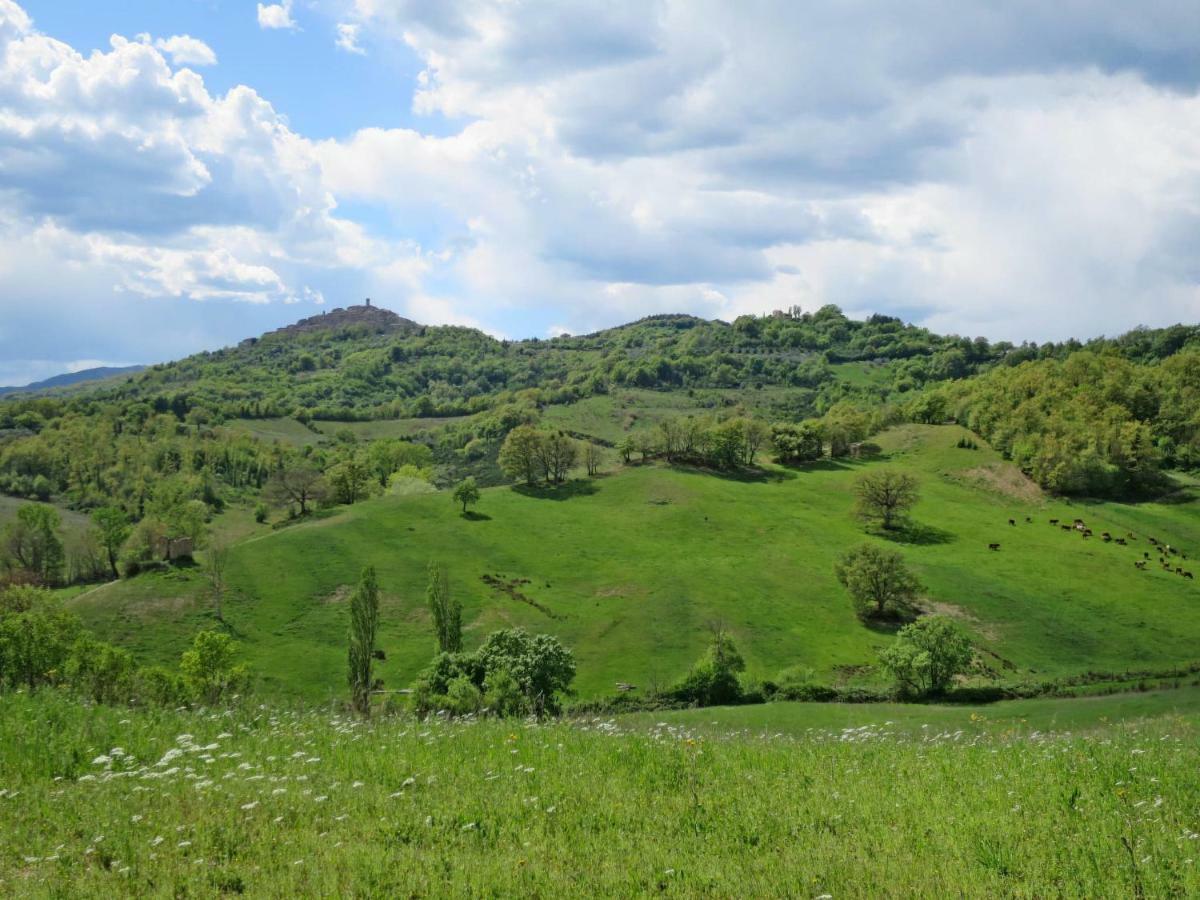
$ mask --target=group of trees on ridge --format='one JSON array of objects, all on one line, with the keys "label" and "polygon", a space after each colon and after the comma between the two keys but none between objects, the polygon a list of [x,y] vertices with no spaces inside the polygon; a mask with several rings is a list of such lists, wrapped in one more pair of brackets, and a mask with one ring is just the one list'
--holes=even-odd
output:
[{"label": "group of trees on ridge", "polygon": [[[799,461],[811,455],[803,420],[821,417],[832,453],[889,423],[959,421],[988,440],[1044,487],[1060,493],[1117,496],[1155,489],[1162,468],[1200,466],[1200,340],[1194,327],[1134,331],[1116,340],[1021,346],[933,335],[880,315],[857,323],[830,306],[814,312],[738,318],[731,326],[684,316],[657,316],[594,335],[518,342],[500,342],[466,328],[422,328],[396,333],[357,328],[283,335],[149,369],[121,386],[101,386],[66,397],[11,397],[0,403],[0,492],[35,499],[63,498],[73,508],[121,507],[133,523],[142,520],[162,480],[183,480],[188,494],[216,511],[227,498],[260,494],[274,475],[299,465],[322,472],[329,490],[348,502],[371,490],[364,468],[378,474],[388,450],[354,446],[353,437],[303,449],[262,441],[225,426],[238,417],[293,415],[301,420],[479,413],[466,422],[452,420],[422,440],[429,453],[401,464],[444,472],[443,482],[474,474],[487,484],[500,476],[495,461],[504,436],[520,425],[535,425],[544,407],[632,385],[665,390],[786,384],[797,396],[767,421],[797,428],[788,458]],[[831,366],[845,360],[884,362],[890,381],[857,386],[833,376]],[[832,427],[836,418],[869,420],[865,430],[852,420],[841,436]],[[637,444],[621,448],[622,456],[641,452]],[[674,455],[670,437],[663,452]]]}]

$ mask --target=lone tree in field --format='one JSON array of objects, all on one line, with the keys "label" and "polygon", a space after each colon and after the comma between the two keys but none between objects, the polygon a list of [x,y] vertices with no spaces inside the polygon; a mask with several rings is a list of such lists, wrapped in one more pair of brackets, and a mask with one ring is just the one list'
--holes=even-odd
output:
[{"label": "lone tree in field", "polygon": [[453,492],[453,500],[461,504],[463,516],[467,515],[468,507],[475,504],[479,501],[481,495],[474,476],[469,476],[457,484]]},{"label": "lone tree in field", "polygon": [[205,551],[202,568],[205,576],[208,581],[213,600],[215,618],[219,621],[223,621],[223,601],[226,588],[226,571],[229,552],[228,544],[223,537],[211,536]]},{"label": "lone tree in field", "polygon": [[969,669],[973,654],[970,641],[954,622],[942,615],[924,617],[898,631],[895,643],[880,654],[882,665],[896,680],[903,694],[921,696],[944,693],[951,685],[955,676]]},{"label": "lone tree in field", "polygon": [[114,578],[120,577],[117,564],[122,546],[128,538],[131,531],[129,519],[123,510],[117,507],[102,507],[92,512],[92,523],[97,542],[104,551]]},{"label": "lone tree in field", "polygon": [[918,500],[918,480],[913,476],[893,470],[884,469],[874,472],[869,472],[859,477],[855,484],[857,499],[856,510],[861,518],[879,521],[885,530],[893,529]]},{"label": "lone tree in field", "polygon": [[282,470],[274,475],[268,483],[265,495],[273,502],[280,505],[294,503],[299,506],[300,515],[307,515],[309,503],[319,503],[328,496],[328,487],[322,474],[317,469],[305,466],[299,466]]},{"label": "lone tree in field", "polygon": [[438,562],[430,562],[428,570],[427,600],[433,620],[439,652],[456,653],[462,650],[462,612],[461,603],[451,598],[445,567]]},{"label": "lone tree in field", "polygon": [[351,692],[351,699],[354,710],[364,716],[370,716],[370,693],[373,687],[372,670],[379,613],[379,594],[374,567],[366,567],[362,571],[357,589],[351,598],[350,607],[351,616],[348,659],[349,665],[348,679]]},{"label": "lone tree in field", "polygon": [[919,580],[907,567],[899,553],[864,543],[846,554],[835,564],[835,575],[850,594],[857,614],[862,619],[883,619],[903,617],[911,613],[914,601],[921,587]]}]

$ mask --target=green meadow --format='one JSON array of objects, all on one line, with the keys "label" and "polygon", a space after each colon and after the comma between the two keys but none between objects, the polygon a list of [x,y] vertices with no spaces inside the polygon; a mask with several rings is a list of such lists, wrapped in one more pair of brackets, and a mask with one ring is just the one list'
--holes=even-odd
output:
[{"label": "green meadow", "polygon": [[[380,645],[388,654],[379,671],[389,689],[406,687],[431,656],[434,641],[423,597],[429,560],[447,564],[452,592],[463,601],[468,648],[495,629],[513,624],[554,634],[576,652],[580,698],[610,694],[617,682],[633,683],[643,692],[676,681],[702,652],[715,622],[728,627],[746,658],[750,677],[768,677],[791,665],[810,666],[819,680],[836,684],[882,684],[876,656],[892,634],[862,625],[832,571],[835,558],[862,540],[881,541],[852,516],[854,478],[869,467],[887,465],[912,471],[921,479],[921,497],[906,533],[890,540],[924,581],[924,606],[954,616],[980,648],[994,679],[1037,681],[1096,672],[1152,672],[1195,661],[1200,633],[1200,585],[1152,564],[1146,572],[1133,566],[1150,549],[1149,536],[1200,553],[1200,520],[1196,503],[1095,504],[1048,499],[989,449],[956,449],[962,430],[952,426],[904,426],[881,434],[885,460],[825,462],[793,469],[772,466],[734,477],[658,464],[621,466],[613,460],[595,480],[581,476],[558,489],[487,488],[474,514],[464,518],[446,493],[379,497],[313,520],[275,530],[245,522],[229,563],[228,625],[266,694],[322,701],[343,697],[348,590],[365,564],[377,567],[383,594]],[[71,605],[100,636],[132,648],[143,661],[173,662],[197,629],[214,624],[198,571],[186,568],[122,581],[81,594]],[[1089,540],[1048,524],[1082,516],[1097,535]],[[1128,538],[1125,547],[1099,540],[1104,530]]]},{"label": "green meadow", "polygon": [[[1194,716],[1109,724],[1084,734],[1046,734],[966,725],[968,712],[958,709],[958,727],[935,713],[931,728],[906,730],[875,722],[878,711],[853,707],[863,725],[819,725],[798,736],[783,733],[719,735],[671,717],[651,723],[596,719],[548,725],[388,718],[367,722],[330,713],[292,712],[254,705],[217,712],[86,708],[51,692],[0,695],[0,894],[25,897],[338,896],[683,896],[940,897],[944,896],[1183,897],[1200,893],[1199,745]],[[1115,710],[1113,697],[1092,707],[1093,716]]]}]

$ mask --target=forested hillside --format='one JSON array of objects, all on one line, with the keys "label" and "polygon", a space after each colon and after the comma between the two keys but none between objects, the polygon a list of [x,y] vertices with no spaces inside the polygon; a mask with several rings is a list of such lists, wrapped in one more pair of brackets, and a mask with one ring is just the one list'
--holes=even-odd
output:
[{"label": "forested hillside", "polygon": [[[1163,472],[1200,465],[1200,329],[1191,326],[1131,333],[1117,339],[1021,346],[930,333],[884,315],[853,321],[832,305],[807,314],[796,309],[727,323],[680,315],[656,316],[590,335],[502,342],[471,328],[422,326],[376,307],[356,306],[317,316],[232,347],[153,367],[117,384],[103,384],[66,396],[11,397],[0,403],[0,492],[124,521],[121,550],[134,568],[166,534],[188,535],[198,547],[213,516],[230,503],[257,506],[260,520],[358,500],[415,484],[449,486],[471,476],[483,485],[521,479],[505,467],[501,451],[512,430],[524,427],[569,438],[570,466],[587,456],[686,461],[716,468],[753,468],[760,456],[788,463],[849,456],[881,428],[903,422],[960,422],[998,449],[1040,486],[1057,494],[1104,497],[1150,497],[1173,489]],[[88,558],[36,578],[53,582],[78,572],[106,573],[111,548],[95,547]]]}]

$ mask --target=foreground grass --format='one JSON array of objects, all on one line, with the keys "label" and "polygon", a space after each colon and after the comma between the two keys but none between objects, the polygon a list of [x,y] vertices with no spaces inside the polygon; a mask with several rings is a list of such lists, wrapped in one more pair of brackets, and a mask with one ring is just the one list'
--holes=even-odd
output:
[{"label": "foreground grass", "polygon": [[1187,719],[1123,726],[1087,736],[1003,736],[931,729],[913,738],[880,727],[810,733],[806,738],[706,737],[667,725],[634,731],[607,721],[547,726],[386,720],[366,725],[333,715],[252,709],[216,714],[90,709],[49,694],[0,697],[0,894],[26,896],[400,895],[549,896],[669,894],[735,896],[1182,896],[1200,893],[1194,857],[1200,848],[1200,746]]}]

